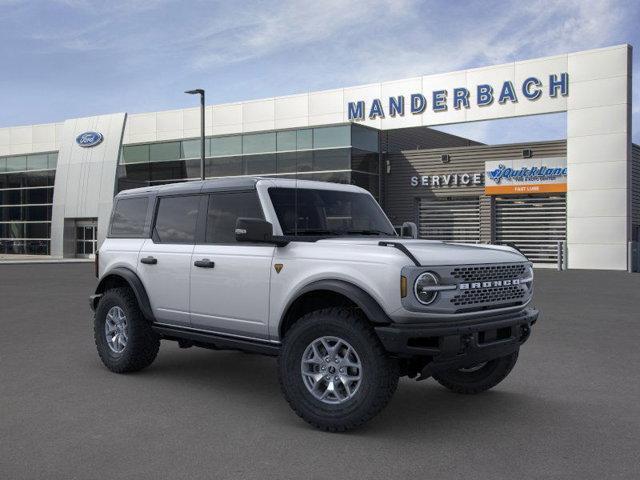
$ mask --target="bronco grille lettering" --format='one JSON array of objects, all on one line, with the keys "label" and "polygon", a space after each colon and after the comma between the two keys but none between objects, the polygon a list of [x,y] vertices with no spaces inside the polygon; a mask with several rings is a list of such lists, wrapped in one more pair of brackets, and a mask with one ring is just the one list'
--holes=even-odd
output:
[{"label": "bronco grille lettering", "polygon": [[499,280],[479,282],[467,283],[459,283],[459,290],[466,290],[483,288],[487,288],[507,286],[517,285],[521,284],[520,279],[509,279],[505,280]]}]

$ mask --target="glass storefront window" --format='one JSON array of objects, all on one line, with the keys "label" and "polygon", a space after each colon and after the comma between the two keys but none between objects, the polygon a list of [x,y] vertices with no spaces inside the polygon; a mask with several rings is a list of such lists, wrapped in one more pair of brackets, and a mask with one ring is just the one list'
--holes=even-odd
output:
[{"label": "glass storefront window", "polygon": [[313,148],[313,129],[302,129],[297,131],[296,146],[297,150],[308,150]]},{"label": "glass storefront window", "polygon": [[48,204],[52,203],[53,189],[49,187],[44,187],[42,188],[21,189],[11,190],[0,190],[0,205],[10,205],[33,204]]},{"label": "glass storefront window", "polygon": [[244,155],[245,170],[245,174],[250,175],[256,175],[274,173],[276,170],[276,154],[263,154],[259,155]]},{"label": "glass storefront window", "polygon": [[150,156],[150,145],[136,145],[124,146],[122,152],[122,161],[124,164],[149,162]]},{"label": "glass storefront window", "polygon": [[250,134],[242,136],[243,141],[242,152],[246,154],[267,153],[276,151],[276,133],[261,133],[259,134]]},{"label": "glass storefront window", "polygon": [[26,159],[27,161],[27,156],[16,156],[12,157],[6,157],[6,172],[15,172],[26,171],[27,164]]},{"label": "glass storefront window", "polygon": [[15,172],[24,172],[34,170],[42,170],[55,169],[57,164],[57,152],[51,153],[42,153],[27,155],[22,155],[6,157],[0,157],[0,173]]},{"label": "glass storefront window", "polygon": [[355,148],[371,152],[379,152],[379,135],[377,130],[372,129],[356,125],[352,125],[351,140],[351,145]]},{"label": "glass storefront window", "polygon": [[128,164],[122,165],[118,167],[118,175],[120,179],[125,178],[129,180],[134,181],[146,182],[150,180],[150,165],[145,163],[141,164]]},{"label": "glass storefront window", "polygon": [[36,155],[31,155],[27,156],[27,170],[44,170],[48,169],[48,154],[38,154]]},{"label": "glass storefront window", "polygon": [[58,154],[56,153],[49,153],[48,156],[48,168],[51,169],[56,169],[57,167]]},{"label": "glass storefront window", "polygon": [[57,153],[49,153],[13,156],[0,158],[0,253],[9,254],[49,254],[53,191]]},{"label": "glass storefront window", "polygon": [[[376,130],[354,125],[333,126],[211,137],[206,139],[205,150],[205,177],[210,178],[249,175],[276,175],[282,178],[303,178],[350,183],[355,170],[372,174],[376,178],[360,177],[360,181],[373,191],[377,191],[379,169],[378,134]],[[125,146],[122,150],[122,164],[118,171],[118,191],[130,188],[196,179],[200,177],[200,140],[196,138],[173,142],[163,142],[154,144]],[[328,172],[321,174],[310,174],[313,172]],[[351,147],[352,143],[359,148]]]},{"label": "glass storefront window", "polygon": [[27,221],[49,221],[51,218],[51,205],[39,206],[22,206],[18,205],[16,206],[8,206],[0,207],[0,221],[5,222],[10,221],[14,222]]},{"label": "glass storefront window", "polygon": [[[200,179],[201,175],[200,166],[200,159],[192,159],[190,160],[186,160],[184,161],[186,172],[186,178],[194,179],[195,178]],[[205,160],[205,174],[206,172],[206,158]]]},{"label": "glass storefront window", "polygon": [[236,156],[234,157],[222,157],[210,159],[207,159],[205,163],[205,171],[207,177],[238,176],[243,174],[243,160],[241,156]]},{"label": "glass storefront window", "polygon": [[41,223],[25,223],[25,238],[50,238],[50,223],[43,222]]},{"label": "glass storefront window", "polygon": [[25,224],[20,222],[13,222],[9,223],[4,223],[0,224],[0,238],[12,239],[13,238],[24,238],[24,228]]},{"label": "glass storefront window", "polygon": [[212,138],[211,141],[211,156],[216,157],[220,157],[232,155],[238,155],[242,153],[242,135],[234,135],[236,136],[231,136]]},{"label": "glass storefront window", "polygon": [[277,151],[295,151],[297,147],[297,140],[296,142],[297,133],[295,130],[278,132],[277,133]]},{"label": "glass storefront window", "polygon": [[351,169],[366,172],[378,174],[379,172],[379,154],[377,153],[369,152],[356,149],[352,149]]},{"label": "glass storefront window", "polygon": [[168,142],[164,143],[150,144],[150,162],[167,161],[171,161],[180,159],[181,153],[181,146],[180,142]]},{"label": "glass storefront window", "polygon": [[334,170],[350,170],[350,149],[336,149],[334,150],[321,150],[313,152],[313,171]]},{"label": "glass storefront window", "polygon": [[178,180],[186,178],[186,174],[185,161],[176,161],[154,162],[150,163],[151,171],[151,181]]},{"label": "glass storefront window", "polygon": [[304,174],[298,175],[298,179],[304,180],[308,180],[329,182],[347,184],[351,183],[351,174],[348,172],[335,172],[331,173],[314,173]]},{"label": "glass storefront window", "polygon": [[313,128],[313,149],[337,147],[345,147],[350,146],[350,128],[349,124],[344,126],[327,127]]},{"label": "glass storefront window", "polygon": [[308,151],[299,151],[297,154],[297,172],[307,172],[313,170],[313,160],[314,152],[310,150]]},{"label": "glass storefront window", "polygon": [[284,153],[277,153],[277,162],[276,173],[295,173],[297,169],[297,157],[299,153],[295,152],[288,152]]},{"label": "glass storefront window", "polygon": [[17,174],[22,177],[22,181],[24,186],[33,187],[50,186],[54,186],[55,178],[55,171],[51,170],[47,170],[48,171],[29,172],[22,174]]},{"label": "glass storefront window", "polygon": [[[183,140],[181,143],[181,153],[180,158],[186,159],[197,158],[201,157],[201,139],[191,139],[189,140]],[[205,157],[210,156],[211,152],[211,138],[205,138]]]}]

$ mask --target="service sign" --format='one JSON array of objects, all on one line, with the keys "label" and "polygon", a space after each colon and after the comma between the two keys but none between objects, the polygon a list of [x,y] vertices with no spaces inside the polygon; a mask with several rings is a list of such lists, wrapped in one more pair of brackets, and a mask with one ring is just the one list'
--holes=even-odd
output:
[{"label": "service sign", "polygon": [[537,159],[533,158],[529,159],[502,160],[496,161],[487,161],[485,165],[485,195],[512,194],[529,194],[567,191],[567,164],[566,157],[548,157]]}]

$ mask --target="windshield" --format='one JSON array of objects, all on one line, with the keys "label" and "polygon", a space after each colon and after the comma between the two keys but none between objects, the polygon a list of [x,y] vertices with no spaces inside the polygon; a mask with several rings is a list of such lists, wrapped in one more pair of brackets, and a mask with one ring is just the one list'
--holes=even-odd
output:
[{"label": "windshield", "polygon": [[363,193],[319,189],[269,188],[269,194],[282,229],[283,235],[292,236],[374,235],[395,236],[395,232],[379,206],[371,196]]}]

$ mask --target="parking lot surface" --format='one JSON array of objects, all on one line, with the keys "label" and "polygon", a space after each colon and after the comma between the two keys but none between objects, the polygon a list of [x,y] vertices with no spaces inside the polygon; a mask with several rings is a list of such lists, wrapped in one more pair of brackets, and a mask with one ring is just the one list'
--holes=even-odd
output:
[{"label": "parking lot surface", "polygon": [[0,477],[8,479],[109,479],[246,478],[365,479],[390,478],[567,479],[640,478],[638,455],[640,440],[640,275],[616,272],[537,270],[535,303],[543,313],[512,374],[494,390],[477,396],[460,396],[449,392],[430,380],[418,382],[404,378],[388,408],[365,427],[347,434],[330,434],[314,430],[296,416],[280,394],[274,359],[235,352],[219,352],[195,348],[180,350],[175,343],[164,343],[153,366],[136,374],[116,375],[103,368],[94,349],[88,297],[96,283],[90,264],[45,264],[41,265],[0,265]]}]

